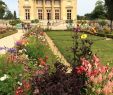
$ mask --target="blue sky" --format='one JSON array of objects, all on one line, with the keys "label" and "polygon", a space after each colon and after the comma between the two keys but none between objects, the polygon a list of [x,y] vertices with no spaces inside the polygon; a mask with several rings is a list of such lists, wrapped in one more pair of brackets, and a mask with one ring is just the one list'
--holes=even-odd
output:
[{"label": "blue sky", "polygon": [[[95,4],[97,0],[78,0],[77,3],[78,1],[77,5],[78,7],[77,11],[79,15],[84,15],[85,13],[89,13],[94,9],[95,5]],[[4,0],[2,1],[6,1],[5,2],[8,6],[8,8],[12,11],[16,10],[18,15],[18,0]]]}]

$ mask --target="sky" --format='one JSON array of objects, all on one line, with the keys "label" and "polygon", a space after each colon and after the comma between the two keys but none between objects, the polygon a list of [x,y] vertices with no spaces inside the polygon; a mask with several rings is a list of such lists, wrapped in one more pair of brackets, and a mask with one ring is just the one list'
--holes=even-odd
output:
[{"label": "sky", "polygon": [[[93,8],[94,10],[95,4],[97,0],[77,0],[77,14],[82,16],[83,15],[87,13],[88,13],[92,12]],[[9,9],[13,12],[15,9],[16,11],[18,16],[18,0],[3,0],[8,6]]]}]

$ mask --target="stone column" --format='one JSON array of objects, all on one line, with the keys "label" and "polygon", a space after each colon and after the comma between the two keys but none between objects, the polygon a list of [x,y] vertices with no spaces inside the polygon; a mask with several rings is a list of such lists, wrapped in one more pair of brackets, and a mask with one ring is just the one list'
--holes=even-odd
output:
[{"label": "stone column", "polygon": [[52,20],[56,19],[55,18],[55,13],[54,4],[54,0],[51,0],[52,4],[52,8],[51,12]]},{"label": "stone column", "polygon": [[45,0],[43,0],[43,19],[46,20],[47,19],[46,14],[45,4]]},{"label": "stone column", "polygon": [[63,0],[60,0],[60,9],[61,7],[60,14],[60,19],[63,20]]}]

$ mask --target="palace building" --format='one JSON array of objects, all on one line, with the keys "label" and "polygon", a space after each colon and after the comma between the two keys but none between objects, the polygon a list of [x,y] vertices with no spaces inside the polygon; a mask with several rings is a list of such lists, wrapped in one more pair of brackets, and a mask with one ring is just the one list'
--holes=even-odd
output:
[{"label": "palace building", "polygon": [[49,20],[50,21],[58,21],[56,22],[61,21],[59,22],[63,21],[70,20],[76,21],[77,19],[77,0],[18,0],[19,6],[19,16],[20,20],[25,21],[29,21],[33,20],[38,19],[39,21],[46,22]]}]

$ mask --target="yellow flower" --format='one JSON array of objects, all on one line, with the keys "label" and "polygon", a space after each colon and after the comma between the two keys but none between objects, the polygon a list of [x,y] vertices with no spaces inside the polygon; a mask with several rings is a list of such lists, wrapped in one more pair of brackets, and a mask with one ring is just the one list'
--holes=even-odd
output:
[{"label": "yellow flower", "polygon": [[87,38],[87,34],[82,34],[81,37],[81,39],[86,39]]}]

